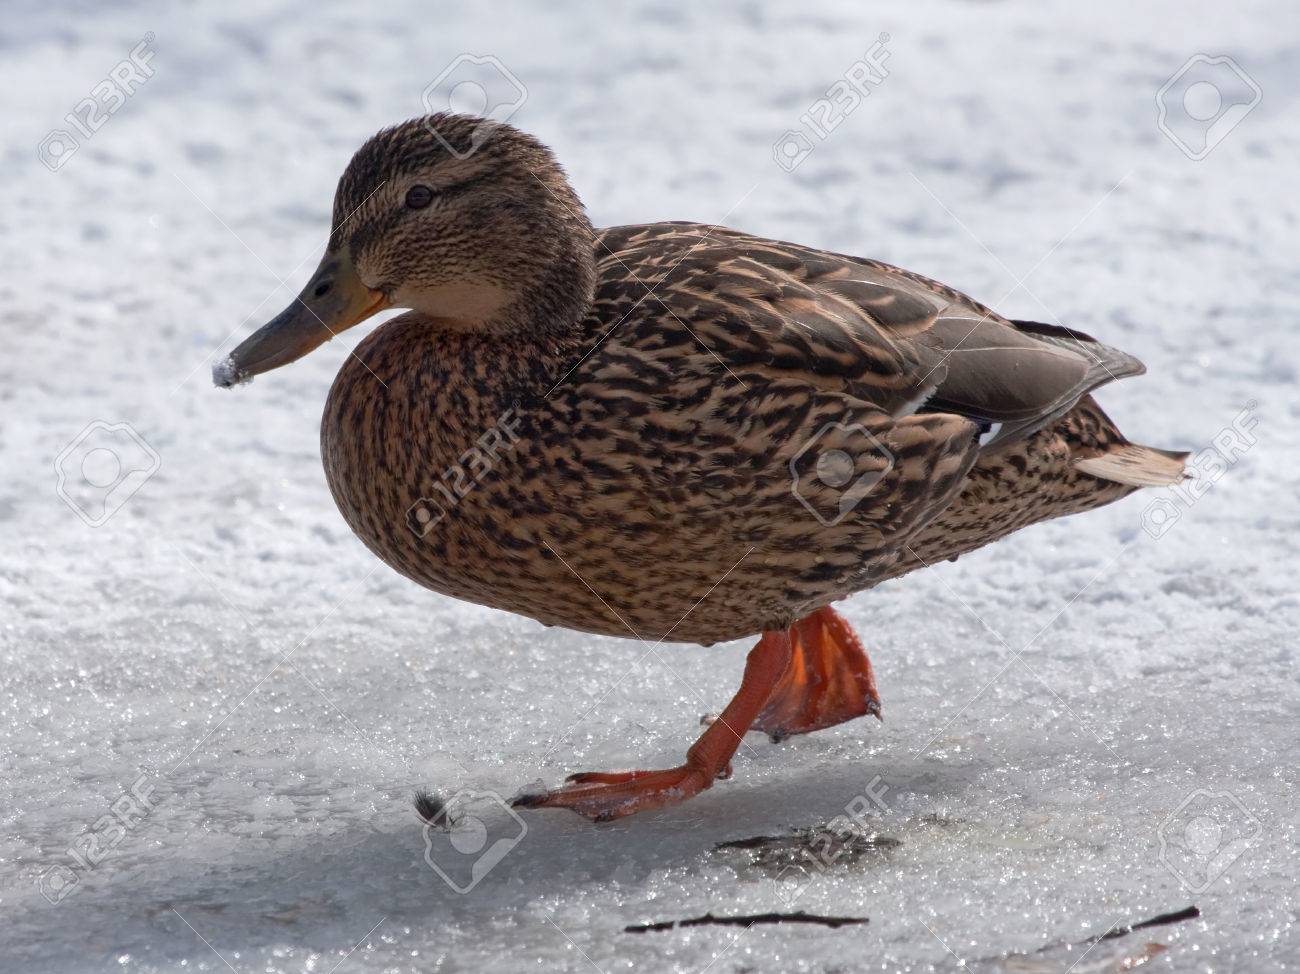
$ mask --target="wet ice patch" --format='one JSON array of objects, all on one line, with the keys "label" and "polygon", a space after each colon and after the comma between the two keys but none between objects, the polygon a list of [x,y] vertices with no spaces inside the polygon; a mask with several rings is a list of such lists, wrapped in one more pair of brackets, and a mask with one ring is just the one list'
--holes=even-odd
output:
[{"label": "wet ice patch", "polygon": [[828,826],[792,829],[788,834],[759,836],[723,842],[715,846],[715,853],[738,861],[739,871],[776,878],[801,877],[818,873],[834,867],[850,868],[870,858],[883,856],[902,846],[902,840],[889,836],[855,830],[845,830]]}]

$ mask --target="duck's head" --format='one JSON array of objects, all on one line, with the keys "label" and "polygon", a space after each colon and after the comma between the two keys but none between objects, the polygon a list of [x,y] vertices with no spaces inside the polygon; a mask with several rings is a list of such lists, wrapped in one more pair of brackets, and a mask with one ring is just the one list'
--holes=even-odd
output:
[{"label": "duck's head", "polygon": [[510,126],[469,116],[442,114],[416,119],[378,132],[357,151],[339,181],[334,200],[332,228],[325,256],[298,297],[213,369],[214,383],[225,388],[300,358],[335,335],[388,308],[409,308],[430,319],[431,328],[474,330],[501,335],[571,325],[589,306],[594,281],[593,232],[582,205],[550,151],[534,138]]}]

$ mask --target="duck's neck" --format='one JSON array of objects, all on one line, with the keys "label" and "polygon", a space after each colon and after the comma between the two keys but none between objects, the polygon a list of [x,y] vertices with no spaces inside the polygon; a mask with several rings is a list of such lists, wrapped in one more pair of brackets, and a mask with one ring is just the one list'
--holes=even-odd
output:
[{"label": "duck's neck", "polygon": [[530,279],[522,280],[501,309],[486,325],[487,331],[508,341],[538,339],[548,345],[574,338],[581,330],[581,322],[590,309],[594,293],[596,272],[593,240],[578,238],[537,269]]},{"label": "duck's neck", "polygon": [[595,337],[588,335],[586,320],[593,298],[596,276],[593,239],[576,235],[571,244],[525,277],[512,276],[510,284],[457,285],[440,292],[436,306],[419,309],[437,336],[434,344],[449,360],[446,364],[467,374],[482,390],[515,402],[545,397],[584,355]]}]

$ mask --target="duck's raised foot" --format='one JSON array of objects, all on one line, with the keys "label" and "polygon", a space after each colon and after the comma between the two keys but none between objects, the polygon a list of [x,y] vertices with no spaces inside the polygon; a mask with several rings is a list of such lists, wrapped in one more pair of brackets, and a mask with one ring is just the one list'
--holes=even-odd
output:
[{"label": "duck's raised foot", "polygon": [[688,765],[670,769],[645,771],[637,770],[618,772],[585,772],[569,776],[566,784],[558,788],[538,793],[520,795],[513,800],[512,806],[524,808],[568,808],[596,822],[606,822],[641,811],[673,805],[696,795],[712,783],[712,778],[706,770]]},{"label": "duck's raised foot", "polygon": [[585,772],[569,776],[568,783],[557,789],[521,795],[511,804],[526,808],[568,808],[600,823],[648,809],[677,804],[710,787],[715,780],[731,776],[731,761],[741,741],[787,667],[792,652],[790,632],[765,632],[748,656],[741,686],[727,707],[687,752],[685,763],[677,768],[655,771]]},{"label": "duck's raised foot", "polygon": [[731,760],[745,732],[751,728],[767,732],[774,740],[829,727],[869,714],[880,718],[880,703],[869,658],[847,622],[829,607],[815,611],[786,631],[765,632],[748,658],[741,687],[722,714],[708,721],[708,728],[687,753],[686,763],[676,768],[652,771],[587,772],[571,775],[560,788],[517,796],[513,806],[527,808],[567,808],[598,822],[679,803],[710,787],[714,780],[731,777]]},{"label": "duck's raised foot", "polygon": [[846,620],[828,606],[795,623],[790,632],[793,648],[790,664],[752,726],[778,741],[790,736],[828,728],[868,714],[881,720],[881,706],[870,661],[860,641]]}]

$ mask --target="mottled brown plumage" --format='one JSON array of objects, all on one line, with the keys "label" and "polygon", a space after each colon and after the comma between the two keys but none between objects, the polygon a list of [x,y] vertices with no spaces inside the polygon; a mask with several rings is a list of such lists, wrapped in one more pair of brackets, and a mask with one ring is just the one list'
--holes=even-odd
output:
[{"label": "mottled brown plumage", "polygon": [[[948,287],[885,264],[688,222],[594,229],[549,151],[518,130],[457,116],[433,116],[383,131],[359,150],[339,184],[329,255],[301,300],[353,273],[371,302],[414,309],[379,326],[343,364],[328,398],[320,431],[327,478],[343,517],[374,553],[405,576],[436,591],[574,629],[643,639],[706,643],[765,633],[750,666],[775,682],[791,657],[807,660],[807,679],[782,683],[782,732],[799,732],[799,693],[822,697],[835,660],[861,656],[833,613],[795,627],[836,600],[937,560],[958,556],[1030,523],[1107,504],[1143,484],[1178,478],[1180,457],[1129,445],[1088,394],[1104,382],[1143,371],[1136,359],[1066,329],[1012,322]],[[567,805],[598,818],[613,817],[706,787],[731,754],[702,740],[683,771],[691,783],[645,785],[599,775],[524,803]],[[256,336],[234,353],[229,378],[260,371],[268,340]],[[772,692],[770,685],[734,712],[748,728]],[[837,702],[832,722],[870,711],[862,700],[847,709]],[[827,725],[824,711],[802,728]],[[273,366],[289,355],[277,344]]]}]

